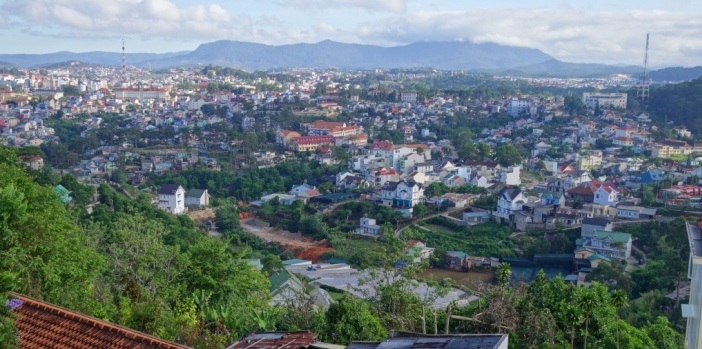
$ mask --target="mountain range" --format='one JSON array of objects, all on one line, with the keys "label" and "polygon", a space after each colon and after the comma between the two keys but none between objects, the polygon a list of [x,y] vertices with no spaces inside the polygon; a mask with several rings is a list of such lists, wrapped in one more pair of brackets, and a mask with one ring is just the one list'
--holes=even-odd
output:
[{"label": "mountain range", "polygon": [[[262,70],[297,67],[306,68],[325,68],[334,67],[343,69],[402,68],[431,68],[445,70],[465,70],[525,76],[581,77],[596,77],[619,73],[634,74],[642,72],[644,68],[637,66],[620,66],[563,62],[537,49],[486,43],[458,42],[423,42],[391,47],[341,43],[328,40],[312,44],[303,43],[277,46],[246,42],[223,40],[202,44],[194,50],[159,54],[149,53],[127,53],[126,58],[129,65],[150,69],[211,64],[249,70]],[[0,63],[25,67],[35,67],[70,61],[78,61],[98,65],[118,66],[122,64],[122,54],[118,52],[87,52],[83,53],[58,52],[46,54],[0,54]],[[663,74],[650,73],[652,77],[673,77],[677,80],[689,80],[702,75],[702,67],[690,68],[676,68]]]}]

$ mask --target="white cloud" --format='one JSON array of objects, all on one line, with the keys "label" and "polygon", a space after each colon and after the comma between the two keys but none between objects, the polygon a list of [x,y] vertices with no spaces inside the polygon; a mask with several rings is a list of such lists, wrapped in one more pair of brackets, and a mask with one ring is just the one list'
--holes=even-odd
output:
[{"label": "white cloud", "polygon": [[143,41],[202,42],[223,39],[279,44],[320,41],[326,39],[344,42],[389,45],[405,44],[419,41],[460,40],[479,42],[494,42],[502,44],[537,48],[563,61],[642,64],[645,34],[651,32],[650,65],[699,65],[702,54],[702,18],[699,8],[684,12],[654,10],[621,10],[603,11],[564,6],[548,9],[523,8],[503,9],[493,8],[469,9],[453,6],[454,10],[436,10],[444,6],[439,2],[423,3],[404,0],[267,0],[265,11],[246,13],[245,6],[231,6],[223,0],[205,0],[193,6],[180,5],[176,0],[23,0],[0,3],[0,10],[7,15],[0,18],[0,26],[31,35],[84,39],[88,46],[91,38],[139,38]]},{"label": "white cloud", "polygon": [[[117,0],[105,1],[83,0],[25,0],[3,4],[2,10],[21,21],[25,27],[36,31],[51,32],[58,30],[64,35],[68,32],[101,32],[105,35],[123,35],[134,34],[146,37],[155,37],[193,39],[234,38],[251,31],[243,17],[233,21],[235,16],[218,4],[181,7],[170,0]],[[80,36],[75,33],[70,35]]]},{"label": "white cloud", "polygon": [[406,0],[280,0],[279,4],[296,8],[303,11],[308,10],[323,10],[344,8],[358,8],[370,12],[382,12],[405,13],[407,9],[407,4]]},{"label": "white cloud", "polygon": [[387,20],[362,24],[357,30],[363,41],[389,45],[432,40],[468,40],[476,42],[494,42],[502,44],[538,48],[564,61],[642,64],[646,32],[651,32],[650,64],[654,65],[669,64],[699,65],[702,52],[702,17],[697,13],[678,13],[658,10],[654,11],[585,12],[571,9],[529,9],[509,10],[499,9],[414,13]]}]

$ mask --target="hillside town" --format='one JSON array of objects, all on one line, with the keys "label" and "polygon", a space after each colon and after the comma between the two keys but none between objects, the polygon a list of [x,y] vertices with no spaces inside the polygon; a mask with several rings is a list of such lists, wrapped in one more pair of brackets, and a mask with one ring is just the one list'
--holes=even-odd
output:
[{"label": "hillside town", "polygon": [[[281,249],[282,268],[270,274],[272,305],[285,306],[302,291],[315,306],[327,310],[341,293],[360,298],[374,297],[377,285],[366,280],[379,271],[367,268],[367,255],[390,236],[405,237],[401,260],[391,261],[400,270],[412,265],[428,266],[421,281],[407,290],[435,309],[469,305],[481,298],[475,281],[462,281],[463,275],[494,280],[503,264],[511,267],[511,283],[531,282],[544,272],[548,279],[561,277],[569,284],[588,287],[595,281],[609,282],[648,265],[651,249],[629,227],[672,220],[677,213],[702,210],[702,142],[685,125],[658,121],[642,109],[632,88],[636,80],[618,74],[606,79],[554,79],[475,76],[454,71],[398,70],[355,71],[298,69],[252,73],[213,66],[152,72],[135,68],[118,70],[74,62],[58,68],[4,70],[0,77],[0,144],[20,149],[20,161],[36,174],[49,172],[73,176],[80,184],[97,189],[86,199],[75,200],[73,191],[60,183],[53,188],[63,204],[84,207],[90,214],[100,202],[97,194],[107,186],[133,198],[144,198],[153,207],[173,215],[188,216],[212,237],[229,233],[214,212],[233,208],[244,231]],[[424,81],[456,78],[492,83],[494,87],[463,90],[427,88]],[[676,305],[689,294],[689,281],[676,275],[666,287]],[[461,286],[439,296],[428,276],[441,274]],[[246,260],[261,272],[262,257]],[[335,237],[350,245],[345,250],[332,241]]]}]

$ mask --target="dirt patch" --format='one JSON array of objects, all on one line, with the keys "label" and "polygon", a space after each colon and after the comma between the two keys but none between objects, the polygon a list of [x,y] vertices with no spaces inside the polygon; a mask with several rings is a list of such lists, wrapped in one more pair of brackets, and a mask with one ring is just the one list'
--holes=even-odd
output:
[{"label": "dirt patch", "polygon": [[214,212],[212,208],[208,208],[206,209],[193,211],[189,211],[187,214],[190,218],[192,220],[197,223],[202,223],[208,221],[213,221],[215,217],[215,216]]},{"label": "dirt patch", "polygon": [[278,228],[273,228],[269,227],[268,223],[262,221],[254,218],[248,218],[241,221],[241,225],[243,229],[263,239],[264,241],[277,243],[287,250],[294,251],[297,258],[309,260],[316,262],[321,254],[335,250],[327,245],[327,240],[316,241],[308,237],[302,236],[301,234],[288,232]]},{"label": "dirt patch", "polygon": [[[313,248],[304,249],[296,254],[296,258],[300,259],[309,260],[315,262],[319,260],[321,255],[327,252],[332,252],[335,250],[330,247],[317,247]],[[326,240],[325,243],[326,245]]]},{"label": "dirt patch", "polygon": [[481,271],[474,271],[464,272],[452,271],[435,268],[430,268],[418,275],[421,278],[429,280],[432,279],[437,281],[448,277],[458,284],[474,291],[478,291],[481,284],[488,283],[492,283],[494,275],[494,270],[490,269]]}]

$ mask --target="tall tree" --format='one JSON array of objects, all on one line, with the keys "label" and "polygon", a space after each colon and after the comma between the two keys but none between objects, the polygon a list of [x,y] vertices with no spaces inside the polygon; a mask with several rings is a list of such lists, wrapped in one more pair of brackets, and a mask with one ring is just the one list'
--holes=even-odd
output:
[{"label": "tall tree", "polygon": [[621,290],[617,290],[610,295],[610,301],[611,305],[615,307],[617,314],[617,321],[616,325],[617,335],[617,349],[619,349],[619,343],[620,345],[619,336],[619,320],[620,322],[619,313],[619,309],[620,309],[628,305],[628,298],[625,292]]},{"label": "tall tree", "polygon": [[577,301],[578,306],[582,309],[585,315],[585,329],[584,344],[583,348],[587,348],[588,336],[588,331],[591,317],[593,312],[598,306],[598,301],[597,296],[594,291],[589,289],[585,289],[580,295],[580,297]]}]

